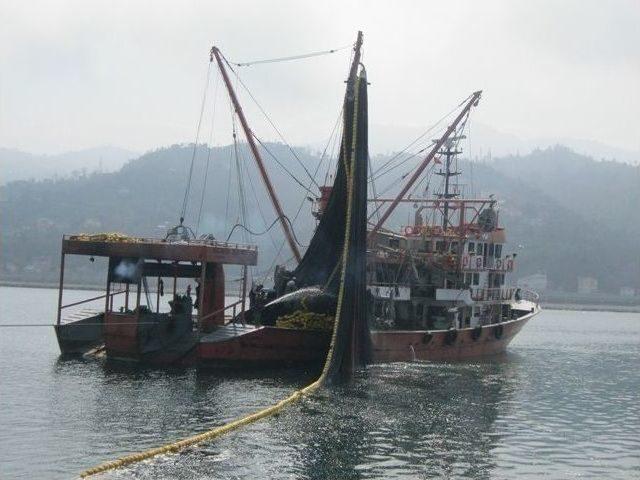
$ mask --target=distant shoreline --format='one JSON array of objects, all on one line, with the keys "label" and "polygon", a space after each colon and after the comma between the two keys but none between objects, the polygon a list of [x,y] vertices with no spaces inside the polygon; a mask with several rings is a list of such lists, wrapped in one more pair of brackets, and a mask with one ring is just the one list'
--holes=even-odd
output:
[{"label": "distant shoreline", "polygon": [[560,303],[547,303],[543,301],[541,305],[543,309],[556,310],[587,311],[616,312],[640,313],[640,305],[626,305],[604,304],[582,304]]},{"label": "distant shoreline", "polygon": [[[581,304],[566,302],[548,302],[542,301],[541,305],[543,309],[556,310],[587,311],[598,311],[621,312],[640,313],[640,304],[634,305],[622,305],[610,303],[601,303]],[[27,282],[0,280],[0,287],[36,288],[51,289],[57,289],[59,284],[51,282]],[[65,289],[82,290],[103,290],[105,285],[73,284],[65,284]]]}]

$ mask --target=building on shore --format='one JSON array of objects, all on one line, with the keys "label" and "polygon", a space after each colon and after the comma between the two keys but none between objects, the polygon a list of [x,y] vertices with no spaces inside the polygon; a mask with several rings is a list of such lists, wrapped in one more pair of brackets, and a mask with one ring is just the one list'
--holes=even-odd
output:
[{"label": "building on shore", "polygon": [[578,285],[577,290],[577,294],[592,294],[598,292],[598,279],[591,277],[578,277],[577,280]]},{"label": "building on shore", "polygon": [[620,296],[625,297],[633,297],[636,295],[636,291],[633,287],[623,286],[625,287],[621,287],[619,292]]}]

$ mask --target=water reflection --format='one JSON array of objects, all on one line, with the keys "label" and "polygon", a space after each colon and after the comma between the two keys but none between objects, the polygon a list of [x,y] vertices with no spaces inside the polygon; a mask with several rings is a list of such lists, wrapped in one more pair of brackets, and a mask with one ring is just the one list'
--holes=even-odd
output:
[{"label": "water reflection", "polygon": [[489,478],[494,462],[490,453],[500,439],[495,428],[496,419],[509,408],[513,389],[512,384],[517,381],[517,369],[510,362],[496,361],[492,363],[435,365],[401,364],[371,367],[352,384],[339,387],[320,397],[307,401],[301,409],[302,415],[291,416],[280,431],[300,450],[301,474],[306,478],[339,478],[442,477],[469,475],[474,478]]}]

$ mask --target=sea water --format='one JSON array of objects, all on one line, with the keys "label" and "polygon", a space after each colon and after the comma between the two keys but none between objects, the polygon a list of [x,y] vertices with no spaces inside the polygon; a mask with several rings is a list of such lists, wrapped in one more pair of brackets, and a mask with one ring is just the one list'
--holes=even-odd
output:
[{"label": "sea water", "polygon": [[[401,363],[372,366],[358,373],[354,381],[320,392],[274,417],[175,455],[168,455],[106,474],[99,478],[188,479],[460,478],[483,479],[532,478],[640,478],[640,314],[548,310],[533,319],[514,340],[504,356],[463,363]],[[73,478],[82,470],[100,462],[190,436],[276,402],[313,379],[311,374],[296,369],[262,372],[225,372],[190,369],[159,370],[80,359],[60,360],[53,327],[0,328],[0,479]],[[57,290],[0,287],[0,324],[44,324],[55,322]],[[67,302],[93,295],[86,292],[70,292]]]}]

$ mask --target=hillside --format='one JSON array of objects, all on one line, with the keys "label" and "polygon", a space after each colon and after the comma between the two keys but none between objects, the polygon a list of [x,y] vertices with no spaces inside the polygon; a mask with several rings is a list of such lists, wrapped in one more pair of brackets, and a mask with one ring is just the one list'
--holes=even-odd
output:
[{"label": "hillside", "polygon": [[[639,229],[638,167],[610,162],[598,162],[562,148],[554,148],[519,157],[505,157],[486,164],[463,165],[465,183],[472,182],[484,194],[494,193],[500,200],[501,220],[508,228],[510,249],[518,252],[519,276],[539,272],[547,272],[553,288],[574,291],[578,274],[597,277],[602,290],[616,292],[622,285],[640,287],[640,257],[637,241]],[[4,280],[56,281],[60,239],[63,233],[117,231],[138,235],[162,236],[178,219],[193,146],[177,145],[151,152],[129,162],[116,172],[81,175],[75,178],[12,182],[0,188],[2,202],[0,275]],[[199,233],[213,233],[217,238],[226,239],[229,230],[239,219],[237,174],[231,147],[213,148]],[[309,238],[314,225],[306,192],[267,156],[273,181],[288,216],[293,220],[300,207],[295,229],[302,245]],[[264,231],[275,218],[258,175],[246,151],[241,147],[240,163],[249,227],[256,232]],[[198,147],[186,223],[195,227],[202,193],[206,148]],[[260,249],[259,272],[269,269],[282,245],[282,236],[276,226],[266,235],[246,239],[256,242]],[[306,182],[304,173],[287,147],[275,144],[267,147],[296,176]],[[319,160],[305,150],[296,153],[303,164],[312,171]],[[75,263],[76,276],[80,279],[96,280],[86,264]],[[244,241],[242,231],[236,228],[232,240]],[[285,246],[278,262],[291,256]],[[406,216],[395,216],[394,223],[399,225]],[[384,157],[376,157],[373,164],[384,161]]]},{"label": "hillside", "polygon": [[28,153],[13,149],[0,148],[0,184],[5,184],[12,181],[33,179],[40,180],[49,178],[75,176],[97,171],[109,172],[118,170],[130,159],[138,157],[136,153],[125,149],[106,146],[53,155],[40,155]]}]

